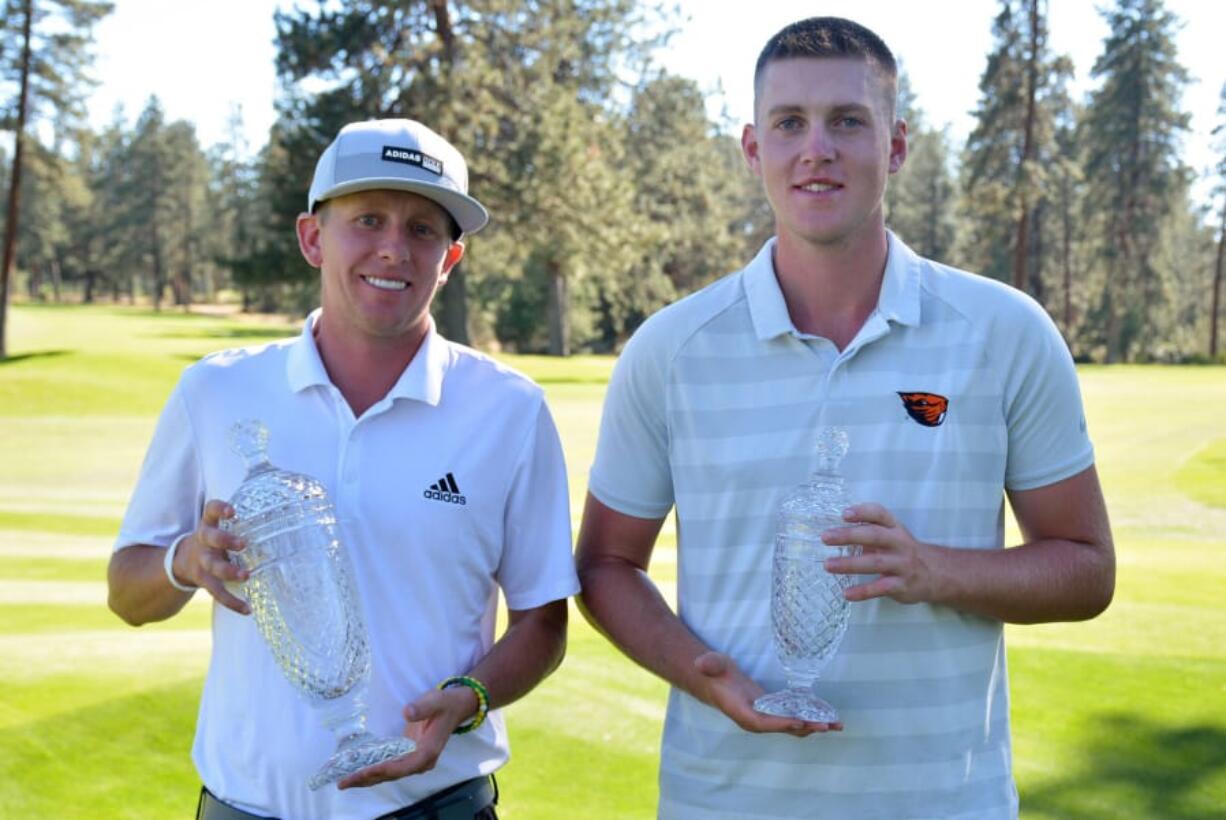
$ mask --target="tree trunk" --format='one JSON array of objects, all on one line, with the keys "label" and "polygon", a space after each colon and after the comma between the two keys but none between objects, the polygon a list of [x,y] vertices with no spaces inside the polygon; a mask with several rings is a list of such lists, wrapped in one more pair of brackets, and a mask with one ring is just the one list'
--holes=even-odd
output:
[{"label": "tree trunk", "polygon": [[1034,132],[1036,113],[1037,86],[1039,78],[1039,62],[1041,42],[1039,33],[1040,19],[1038,6],[1039,0],[1029,0],[1030,39],[1027,66],[1026,111],[1022,155],[1019,167],[1017,191],[1020,201],[1020,216],[1016,230],[1013,266],[1013,286],[1020,290],[1026,290],[1028,252],[1028,233],[1030,216],[1028,175],[1034,152]]},{"label": "tree trunk", "polygon": [[[1062,218],[1062,261],[1064,306],[1063,317],[1065,341],[1071,350],[1073,339],[1073,316],[1071,296],[1072,269],[1071,262],[1071,246],[1072,226],[1071,211],[1068,200],[1070,196],[1066,190],[1061,202]],[[1065,173],[1063,187],[1068,188],[1067,172]]]},{"label": "tree trunk", "polygon": [[570,328],[568,308],[567,283],[560,264],[555,260],[551,260],[548,265],[547,314],[549,329],[549,354],[557,356],[570,356],[569,344]]},{"label": "tree trunk", "polygon": [[0,360],[7,358],[6,329],[9,285],[15,254],[19,207],[19,195],[22,171],[24,132],[26,122],[31,60],[31,34],[33,10],[33,0],[26,0],[23,4],[24,18],[22,30],[23,43],[20,70],[20,83],[14,139],[14,152],[7,209],[3,255],[0,271]]},{"label": "tree trunk", "polygon": [[160,310],[165,288],[165,277],[156,215],[152,223],[152,232],[153,242],[152,251],[153,273],[152,305],[155,312]]},{"label": "tree trunk", "polygon": [[1045,256],[1044,241],[1045,237],[1043,229],[1045,216],[1044,200],[1040,198],[1036,204],[1032,214],[1032,222],[1033,228],[1030,235],[1030,249],[1028,253],[1028,261],[1027,268],[1030,294],[1042,305],[1047,308],[1048,296],[1043,278],[1043,263]]},{"label": "tree trunk", "polygon": [[1209,356],[1214,359],[1218,354],[1218,324],[1220,305],[1220,296],[1223,277],[1224,257],[1226,253],[1226,203],[1224,203],[1216,259],[1211,298]]},{"label": "tree trunk", "polygon": [[192,288],[194,256],[193,226],[192,193],[194,186],[194,166],[189,165],[189,172],[184,195],[184,219],[183,268],[178,276],[179,284],[177,299],[177,304],[183,307],[185,312],[189,312],[192,301]]},{"label": "tree trunk", "polygon": [[1109,285],[1105,295],[1107,314],[1107,322],[1105,330],[1107,346],[1105,363],[1110,364],[1119,363],[1121,354],[1121,326],[1122,322],[1118,305]]},{"label": "tree trunk", "polygon": [[61,303],[62,299],[62,269],[58,259],[54,258],[48,264],[50,275],[52,291],[52,299],[55,304]]},{"label": "tree trunk", "polygon": [[443,45],[443,53],[444,61],[449,69],[454,63],[455,51],[455,42],[454,33],[451,23],[447,0],[430,0],[430,5],[434,13],[437,33],[439,38]]},{"label": "tree trunk", "polygon": [[[441,332],[446,338],[461,344],[470,345],[472,341],[469,323],[469,313],[467,295],[467,279],[463,263],[456,265],[450,273],[447,283],[439,293],[440,306],[438,316]],[[445,74],[449,74],[455,60],[456,46],[448,0],[429,0],[429,5],[434,17],[437,37],[442,47],[442,60]]]},{"label": "tree trunk", "polygon": [[440,305],[438,316],[441,334],[450,340],[465,345],[471,345],[471,339],[468,328],[468,307],[464,266],[461,262],[453,267],[446,283],[437,294]]},{"label": "tree trunk", "polygon": [[159,144],[160,134],[156,132],[151,138],[154,142],[152,160],[152,194],[153,206],[149,226],[151,234],[151,260],[153,265],[152,304],[155,313],[160,311],[166,283],[163,262],[161,238],[159,227],[160,219],[159,214],[163,190],[161,172],[161,145]]}]

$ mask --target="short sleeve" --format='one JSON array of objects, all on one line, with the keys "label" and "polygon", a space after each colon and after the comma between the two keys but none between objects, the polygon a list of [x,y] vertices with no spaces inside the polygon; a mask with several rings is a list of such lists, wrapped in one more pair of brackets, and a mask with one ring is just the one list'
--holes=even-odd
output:
[{"label": "short sleeve", "polygon": [[648,321],[627,344],[614,369],[605,398],[595,459],[589,475],[589,491],[606,506],[621,513],[639,518],[658,519],[666,516],[674,504],[674,492],[669,455],[670,440],[667,415],[667,354],[656,331],[660,324]]},{"label": "short sleeve", "polygon": [[543,399],[538,405],[536,421],[523,444],[512,478],[505,512],[503,549],[497,576],[510,610],[532,609],[575,594],[580,590],[572,554],[568,482],[562,449],[555,424]]},{"label": "short sleeve", "polygon": [[1045,310],[1027,298],[1028,311],[1019,318],[1019,325],[1010,334],[1015,358],[1006,372],[1004,408],[1008,433],[1008,456],[1004,484],[1008,490],[1025,490],[1046,486],[1074,475],[1093,465],[1094,455],[1087,428],[1074,362],[1059,332]]},{"label": "short sleeve", "polygon": [[183,394],[184,386],[181,380],[167,401],[159,418],[114,546],[115,550],[139,544],[166,547],[178,536],[192,530],[197,526],[205,500],[204,481],[191,424]]}]

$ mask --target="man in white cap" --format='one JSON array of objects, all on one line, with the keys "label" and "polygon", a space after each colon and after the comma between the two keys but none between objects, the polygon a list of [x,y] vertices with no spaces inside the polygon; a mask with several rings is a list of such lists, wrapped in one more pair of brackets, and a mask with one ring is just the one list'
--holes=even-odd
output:
[{"label": "man in white cap", "polygon": [[[321,272],[321,308],[310,314],[300,337],[211,355],[185,371],[162,413],[115,546],[108,574],[111,609],[134,626],[171,617],[202,587],[214,598],[212,655],[202,697],[192,756],[203,782],[198,818],[494,818],[496,791],[491,775],[508,760],[507,734],[498,708],[527,693],[559,664],[565,650],[566,598],[575,593],[566,475],[557,432],[538,386],[489,358],[438,336],[429,313],[432,297],[464,254],[463,236],[486,225],[487,211],[467,193],[466,161],[445,139],[414,120],[382,120],[347,125],[320,158],[296,232],[304,258]],[[244,601],[224,586],[247,577],[226,556],[244,545],[220,525],[235,512],[227,502],[245,476],[242,461],[226,440],[236,420],[260,418],[270,431],[269,458],[276,467],[317,477],[336,505],[372,652],[372,678],[367,697],[368,728],[376,735],[409,735],[417,750],[344,777],[337,788],[307,789],[307,780],[333,752],[337,741],[278,669]],[[507,599],[508,627],[496,641],[494,632],[499,588]]]}]

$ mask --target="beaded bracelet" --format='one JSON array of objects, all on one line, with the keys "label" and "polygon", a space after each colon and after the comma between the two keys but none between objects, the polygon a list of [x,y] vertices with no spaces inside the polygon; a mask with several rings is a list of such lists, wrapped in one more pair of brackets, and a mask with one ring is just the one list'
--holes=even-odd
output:
[{"label": "beaded bracelet", "polygon": [[472,731],[479,727],[485,720],[489,706],[489,694],[487,688],[478,680],[469,676],[454,676],[443,681],[436,687],[440,690],[459,685],[468,687],[474,692],[478,700],[477,712],[469,722],[456,727],[454,734],[464,734]]}]

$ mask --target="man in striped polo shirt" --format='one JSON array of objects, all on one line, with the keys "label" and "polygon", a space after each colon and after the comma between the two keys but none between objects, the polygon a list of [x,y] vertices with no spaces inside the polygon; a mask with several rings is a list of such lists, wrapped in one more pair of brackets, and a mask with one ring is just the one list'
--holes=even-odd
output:
[{"label": "man in striped polo shirt", "polygon": [[[1108,605],[1114,590],[1114,551],[1071,357],[1045,311],[1029,298],[1001,284],[918,257],[884,227],[885,181],[906,159],[906,125],[895,118],[896,64],[875,34],[845,19],[816,17],[787,27],[766,43],[755,72],[755,122],[743,129],[743,154],[762,182],[776,218],[776,235],[747,267],[653,315],[628,343],[610,383],[578,546],[583,605],[589,618],[633,659],[672,684],[662,746],[660,818],[1012,818],[1019,810],[1011,766],[1003,624],[1092,618]],[[839,710],[843,724],[816,724],[755,713],[754,698],[785,683],[772,645],[769,605],[775,511],[781,499],[815,467],[814,432],[826,423],[847,427],[852,447],[844,465],[856,502],[845,514],[847,526],[826,532],[827,543],[864,545],[863,556],[828,561],[829,570],[859,576],[845,595],[853,602],[850,629],[817,686]],[[645,573],[664,517],[676,506],[678,593],[675,613]],[[1006,494],[1025,542],[1004,550],[1003,525]]]}]

